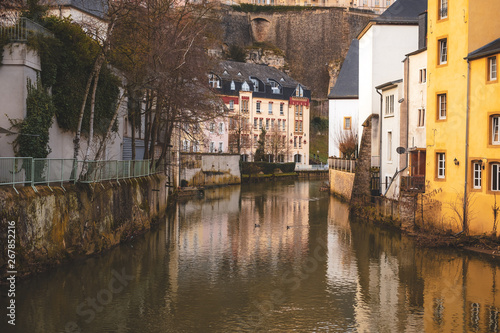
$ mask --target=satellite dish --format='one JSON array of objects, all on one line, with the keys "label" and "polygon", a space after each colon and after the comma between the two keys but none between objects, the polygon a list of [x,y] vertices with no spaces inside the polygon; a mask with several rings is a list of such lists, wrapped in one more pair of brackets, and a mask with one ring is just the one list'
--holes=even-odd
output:
[{"label": "satellite dish", "polygon": [[406,151],[407,150],[403,147],[397,147],[396,150],[397,153],[400,154],[404,154]]}]

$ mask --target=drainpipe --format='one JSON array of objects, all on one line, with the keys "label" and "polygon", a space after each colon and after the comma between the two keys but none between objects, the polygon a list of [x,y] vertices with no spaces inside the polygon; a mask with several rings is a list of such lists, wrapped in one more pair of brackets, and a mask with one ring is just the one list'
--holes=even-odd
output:
[{"label": "drainpipe", "polygon": [[377,88],[376,91],[380,96],[380,109],[379,114],[380,114],[379,118],[379,122],[380,126],[378,127],[380,128],[379,135],[379,165],[380,183],[382,180],[382,175],[381,171],[382,159],[381,152],[382,154],[382,127],[383,129],[382,122],[382,116],[383,98],[382,94]]},{"label": "drainpipe", "polygon": [[465,232],[467,220],[467,197],[468,175],[468,167],[469,145],[469,124],[470,102],[470,70],[471,68],[470,63],[468,58],[467,60],[467,94],[466,117],[466,133],[465,140],[466,138],[465,149],[465,180],[464,185],[463,208],[463,225],[462,232]]}]

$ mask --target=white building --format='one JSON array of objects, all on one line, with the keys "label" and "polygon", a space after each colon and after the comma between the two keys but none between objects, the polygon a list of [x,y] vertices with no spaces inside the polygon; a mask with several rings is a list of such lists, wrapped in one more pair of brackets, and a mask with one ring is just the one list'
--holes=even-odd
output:
[{"label": "white building", "polygon": [[374,88],[382,95],[382,117],[380,121],[381,145],[380,178],[381,176],[381,194],[385,194],[386,198],[399,199],[400,171],[406,167],[406,165],[401,165],[399,155],[396,150],[399,146],[401,135],[401,120],[400,106],[403,99],[403,88],[402,79],[385,83]]},{"label": "white building", "polygon": [[331,90],[328,96],[329,100],[329,157],[343,157],[339,147],[339,142],[351,134],[355,136],[358,134],[358,114],[359,110],[358,87],[359,63],[359,41],[356,39],[351,42],[349,50],[343,63],[342,67],[335,85]]},{"label": "white building", "polygon": [[[360,143],[362,132],[362,123],[372,114],[380,115],[380,96],[374,88],[384,83],[397,80],[403,78],[403,66],[402,62],[406,54],[418,49],[418,15],[427,9],[427,0],[398,0],[393,4],[379,17],[370,21],[358,36],[359,42],[359,106],[358,139]],[[380,153],[378,124],[374,122],[372,136],[372,166],[379,166]]]}]

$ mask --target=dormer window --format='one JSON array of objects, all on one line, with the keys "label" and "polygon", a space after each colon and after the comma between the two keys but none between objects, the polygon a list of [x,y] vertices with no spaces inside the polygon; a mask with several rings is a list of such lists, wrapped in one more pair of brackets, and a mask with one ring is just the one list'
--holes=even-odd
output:
[{"label": "dormer window", "polygon": [[242,85],[242,91],[250,91],[250,87],[248,83],[245,81],[244,81]]},{"label": "dormer window", "polygon": [[282,82],[286,81],[285,80],[283,77],[279,80]]},{"label": "dormer window", "polygon": [[298,97],[303,97],[303,89],[301,85],[299,84],[296,89],[295,92],[295,96]]},{"label": "dormer window", "polygon": [[237,74],[238,76],[242,76],[241,72],[238,72]]},{"label": "dormer window", "polygon": [[228,70],[224,70],[223,75],[227,75],[230,74],[226,71]]},{"label": "dormer window", "polygon": [[281,85],[279,83],[274,80],[269,79],[268,81],[269,81],[271,88],[272,93],[275,94],[281,94]]},{"label": "dormer window", "polygon": [[209,80],[209,86],[212,88],[220,88],[221,86],[221,81],[219,77],[217,75],[213,74],[209,74],[208,76]]},{"label": "dormer window", "polygon": [[251,82],[252,80],[253,86],[253,91],[256,92],[264,92],[264,84],[259,79],[254,77],[250,77]]},{"label": "dormer window", "polygon": [[231,81],[231,86],[230,87],[231,91],[234,91],[235,89],[235,82],[233,81]]}]

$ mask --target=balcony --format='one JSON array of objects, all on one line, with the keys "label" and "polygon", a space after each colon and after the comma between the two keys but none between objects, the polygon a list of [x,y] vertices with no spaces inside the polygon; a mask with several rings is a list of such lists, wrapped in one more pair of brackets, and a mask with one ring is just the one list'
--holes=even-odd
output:
[{"label": "balcony", "polygon": [[419,176],[403,176],[401,179],[401,189],[404,191],[408,192],[421,193],[425,193],[425,176],[421,175],[417,175]]}]

